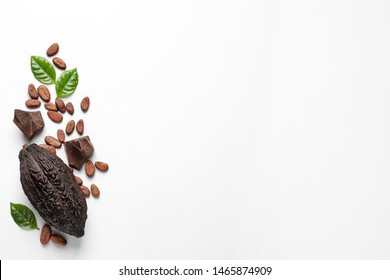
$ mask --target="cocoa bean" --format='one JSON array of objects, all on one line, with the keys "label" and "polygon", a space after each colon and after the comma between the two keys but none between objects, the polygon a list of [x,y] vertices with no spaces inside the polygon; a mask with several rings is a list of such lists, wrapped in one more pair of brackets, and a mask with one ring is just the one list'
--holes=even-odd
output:
[{"label": "cocoa bean", "polygon": [[86,186],[82,186],[80,187],[82,192],[84,196],[85,198],[86,196],[86,198],[90,196],[90,191]]},{"label": "cocoa bean", "polygon": [[87,160],[86,162],[85,169],[86,175],[89,177],[93,177],[93,176],[95,172],[95,168],[93,162],[91,160]]},{"label": "cocoa bean", "polygon": [[49,89],[44,85],[40,85],[38,88],[38,93],[42,100],[46,102],[49,102],[50,101],[51,95]]},{"label": "cocoa bean", "polygon": [[39,95],[34,85],[33,84],[29,84],[28,88],[28,92],[29,96],[33,99],[38,99]]},{"label": "cocoa bean", "polygon": [[57,137],[58,139],[62,144],[65,140],[65,133],[62,129],[58,129],[57,132]]},{"label": "cocoa bean", "polygon": [[51,227],[47,224],[45,224],[42,228],[40,236],[40,241],[42,245],[47,245],[50,240],[52,235],[52,231]]},{"label": "cocoa bean", "polygon": [[84,123],[83,119],[81,119],[77,122],[76,127],[76,131],[81,135],[83,134],[84,130]]},{"label": "cocoa bean", "polygon": [[59,47],[58,43],[53,43],[47,50],[46,54],[47,54],[48,57],[53,56],[58,53],[59,49]]},{"label": "cocoa bean", "polygon": [[66,111],[71,115],[75,114],[74,113],[74,108],[72,103],[70,102],[69,101],[66,105]]},{"label": "cocoa bean", "polygon": [[82,105],[80,105],[83,112],[87,112],[89,108],[90,104],[90,100],[89,97],[86,97],[82,99],[81,104]]},{"label": "cocoa bean", "polygon": [[66,111],[66,107],[64,101],[61,99],[57,98],[55,101],[55,103],[58,109],[61,113],[65,113]]},{"label": "cocoa bean", "polygon": [[83,182],[81,178],[75,175],[75,177],[74,175],[77,185],[82,186]]},{"label": "cocoa bean", "polygon": [[69,135],[73,133],[75,127],[75,123],[74,120],[71,120],[67,123],[66,128],[65,130],[67,135]]},{"label": "cocoa bean", "polygon": [[99,171],[103,171],[104,172],[108,170],[109,169],[109,165],[107,163],[99,161],[97,161],[95,162],[95,166]]},{"label": "cocoa bean", "polygon": [[57,138],[50,136],[46,136],[45,139],[45,141],[47,144],[56,148],[60,148],[62,144],[61,143]]},{"label": "cocoa bean", "polygon": [[52,146],[45,144],[40,144],[39,146],[43,148],[53,154],[56,155],[56,148],[55,148]]},{"label": "cocoa bean", "polygon": [[55,57],[54,59],[53,57],[53,61],[52,59],[54,65],[58,68],[62,70],[65,70],[66,68],[66,64],[61,58],[57,57]]},{"label": "cocoa bean", "polygon": [[91,184],[91,192],[93,197],[98,198],[99,198],[100,194],[100,190],[99,189],[95,184]]},{"label": "cocoa bean", "polygon": [[59,246],[66,246],[67,244],[67,240],[63,237],[57,234],[52,234],[50,240],[55,244]]},{"label": "cocoa bean", "polygon": [[41,103],[39,100],[35,99],[30,99],[26,101],[25,104],[27,108],[34,109],[40,107]]},{"label": "cocoa bean", "polygon": [[50,102],[47,103],[43,106],[49,111],[53,111],[57,112],[58,111],[57,107],[54,103]]},{"label": "cocoa bean", "polygon": [[53,111],[48,111],[47,113],[49,118],[53,121],[53,122],[58,123],[62,122],[63,118],[63,117],[60,113]]}]

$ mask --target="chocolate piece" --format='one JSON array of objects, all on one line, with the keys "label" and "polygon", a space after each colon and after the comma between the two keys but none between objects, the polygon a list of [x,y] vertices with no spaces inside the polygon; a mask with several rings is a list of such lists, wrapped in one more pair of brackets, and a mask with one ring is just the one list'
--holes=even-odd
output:
[{"label": "chocolate piece", "polygon": [[94,148],[89,138],[89,136],[84,136],[86,137],[81,137],[76,139],[64,142],[64,144],[66,152],[68,159],[69,166],[70,166],[78,170],[80,170],[84,164],[87,160],[87,159],[91,157],[94,151]]},{"label": "chocolate piece", "polygon": [[31,140],[37,132],[41,131],[44,128],[45,124],[41,114],[39,111],[35,111],[29,112],[17,109],[15,109],[14,114],[14,119],[13,121],[20,130]]}]

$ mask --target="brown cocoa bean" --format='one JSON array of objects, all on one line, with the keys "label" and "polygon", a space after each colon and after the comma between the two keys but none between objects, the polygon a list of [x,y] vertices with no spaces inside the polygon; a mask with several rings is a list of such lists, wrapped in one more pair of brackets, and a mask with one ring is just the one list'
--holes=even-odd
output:
[{"label": "brown cocoa bean", "polygon": [[66,111],[71,115],[75,114],[74,113],[74,108],[72,103],[70,102],[69,101],[66,105]]},{"label": "brown cocoa bean", "polygon": [[107,163],[99,161],[97,161],[95,162],[95,166],[99,171],[103,171],[104,172],[108,170],[109,169],[109,165]]},{"label": "brown cocoa bean", "polygon": [[75,128],[75,124],[74,120],[70,120],[67,124],[66,126],[66,130],[65,130],[67,135],[68,135],[72,134]]},{"label": "brown cocoa bean", "polygon": [[43,106],[49,111],[53,111],[57,112],[58,111],[57,107],[54,103],[50,102],[47,103]]},{"label": "brown cocoa bean", "polygon": [[58,43],[53,43],[47,50],[46,54],[47,54],[48,57],[53,56],[58,53],[59,49],[59,47]]},{"label": "brown cocoa bean", "polygon": [[95,184],[91,184],[91,192],[93,197],[98,198],[99,198],[100,194],[100,190],[99,189]]},{"label": "brown cocoa bean", "polygon": [[93,162],[91,160],[87,160],[85,166],[85,171],[87,176],[89,177],[93,177],[93,176],[95,172],[95,168]]},{"label": "brown cocoa bean", "polygon": [[62,129],[58,129],[57,132],[57,137],[58,139],[62,144],[65,140],[65,133]]},{"label": "brown cocoa bean", "polygon": [[45,141],[47,144],[56,148],[60,148],[62,144],[61,143],[57,138],[50,136],[46,136],[45,139]]},{"label": "brown cocoa bean", "polygon": [[42,245],[47,245],[50,240],[52,235],[52,231],[51,227],[47,224],[45,224],[42,228],[40,237],[40,241]]},{"label": "brown cocoa bean", "polygon": [[81,119],[77,122],[76,127],[76,131],[81,135],[83,134],[84,130],[84,123],[83,119]]},{"label": "brown cocoa bean", "polygon": [[83,112],[87,112],[89,108],[90,104],[90,100],[89,97],[86,97],[82,99],[80,106]]},{"label": "brown cocoa bean", "polygon": [[75,175],[74,178],[75,176],[76,183],[80,186],[82,186],[83,182],[81,178]]},{"label": "brown cocoa bean", "polygon": [[30,99],[25,102],[26,107],[32,109],[40,107],[41,103],[39,100],[35,99]]},{"label": "brown cocoa bean", "polygon": [[38,93],[42,100],[46,102],[49,102],[50,101],[51,95],[49,89],[44,85],[40,85],[38,88]]},{"label": "brown cocoa bean", "polygon": [[61,113],[65,113],[66,111],[66,107],[64,101],[61,99],[57,98],[55,101],[55,103],[58,109]]},{"label": "brown cocoa bean", "polygon": [[62,122],[63,118],[63,117],[60,113],[53,111],[48,111],[47,113],[49,118],[53,121],[53,122],[58,123]]},{"label": "brown cocoa bean", "polygon": [[65,70],[66,68],[66,64],[61,58],[57,57],[55,57],[54,59],[53,57],[53,61],[52,59],[54,65],[58,68],[62,70]]},{"label": "brown cocoa bean", "polygon": [[40,144],[39,146],[45,149],[51,153],[55,155],[56,155],[56,148],[55,148],[52,146],[45,144]]},{"label": "brown cocoa bean", "polygon": [[90,195],[90,191],[86,186],[82,186],[80,187],[83,194],[87,199]]},{"label": "brown cocoa bean", "polygon": [[33,99],[38,99],[39,95],[34,85],[33,84],[29,84],[28,88],[28,92],[29,96]]},{"label": "brown cocoa bean", "polygon": [[55,244],[59,246],[66,246],[67,244],[67,240],[63,237],[57,234],[52,234],[50,240]]}]

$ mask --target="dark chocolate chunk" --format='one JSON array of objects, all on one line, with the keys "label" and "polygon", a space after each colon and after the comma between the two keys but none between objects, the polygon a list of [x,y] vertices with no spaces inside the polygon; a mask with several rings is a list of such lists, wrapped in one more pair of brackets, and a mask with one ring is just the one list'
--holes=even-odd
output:
[{"label": "dark chocolate chunk", "polygon": [[53,227],[62,232],[79,237],[84,236],[84,230],[87,217],[87,206],[85,198],[80,188],[77,184],[73,174],[70,169],[60,158],[35,144],[31,144],[26,149],[22,149],[19,154],[20,166],[20,178],[23,189],[30,202],[48,224]]},{"label": "dark chocolate chunk", "polygon": [[68,159],[69,166],[70,166],[78,170],[80,170],[86,161],[87,159],[91,157],[94,151],[94,148],[89,138],[89,136],[84,136],[86,137],[81,137],[73,140],[67,141],[64,144],[66,152]]},{"label": "dark chocolate chunk", "polygon": [[31,140],[37,132],[41,131],[44,128],[45,124],[41,114],[39,111],[35,111],[29,112],[17,109],[15,109],[14,114],[14,119],[13,121],[20,130]]}]

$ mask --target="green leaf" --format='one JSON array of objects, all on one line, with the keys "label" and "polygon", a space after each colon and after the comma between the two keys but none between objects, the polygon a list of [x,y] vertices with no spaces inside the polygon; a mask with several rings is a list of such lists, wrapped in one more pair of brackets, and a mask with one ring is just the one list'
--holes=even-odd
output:
[{"label": "green leaf", "polygon": [[42,57],[36,56],[31,56],[31,69],[34,76],[37,80],[44,84],[54,84],[56,79],[56,73],[53,65],[46,59]]},{"label": "green leaf", "polygon": [[34,214],[31,209],[24,205],[20,204],[15,204],[11,202],[10,207],[11,215],[17,225],[24,229],[38,229],[37,224],[36,218]]},{"label": "green leaf", "polygon": [[56,83],[56,90],[57,96],[58,98],[62,98],[67,97],[73,94],[77,87],[78,83],[78,77],[77,68],[74,69],[66,71],[64,71],[57,80]]}]

